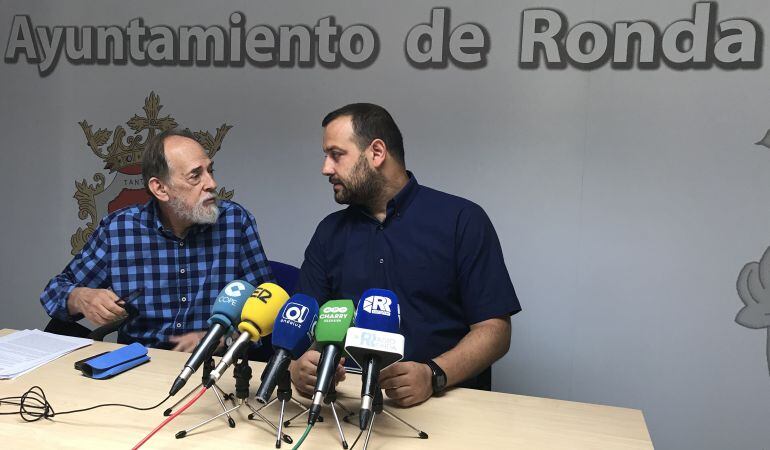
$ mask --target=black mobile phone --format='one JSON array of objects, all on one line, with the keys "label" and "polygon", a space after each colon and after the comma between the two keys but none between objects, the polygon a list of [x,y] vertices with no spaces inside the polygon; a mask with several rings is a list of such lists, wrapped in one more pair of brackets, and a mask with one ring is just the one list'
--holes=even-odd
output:
[{"label": "black mobile phone", "polygon": [[143,288],[140,288],[130,293],[126,296],[122,298],[118,299],[124,301],[125,303],[129,303],[138,298],[143,292]]},{"label": "black mobile phone", "polygon": [[74,368],[79,371],[81,371],[82,370],[82,366],[87,362],[95,358],[103,355],[109,352],[103,352],[98,354],[97,354],[84,359],[78,361],[74,363]]}]

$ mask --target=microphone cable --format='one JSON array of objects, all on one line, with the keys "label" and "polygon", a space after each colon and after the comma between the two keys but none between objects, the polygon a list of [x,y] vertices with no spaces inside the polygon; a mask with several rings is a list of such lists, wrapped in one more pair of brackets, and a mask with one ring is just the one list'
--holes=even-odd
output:
[{"label": "microphone cable", "polygon": [[56,412],[51,404],[47,399],[43,389],[39,386],[33,386],[20,396],[15,396],[0,398],[0,406],[4,404],[19,406],[19,411],[13,412],[6,412],[0,413],[0,415],[14,415],[18,414],[25,422],[34,422],[44,418],[52,420],[55,416],[87,411],[103,407],[107,407],[111,406],[128,408],[141,411],[147,411],[159,407],[172,396],[169,395],[156,405],[148,407],[139,407],[126,404],[116,403],[112,403],[100,404],[85,408],[60,412]]},{"label": "microphone cable", "polygon": [[132,448],[132,450],[137,450],[162,428],[172,420],[182,413],[194,403],[206,392],[208,388],[203,387],[191,400],[170,416],[166,419],[141,440],[137,445]]},{"label": "microphone cable", "polygon": [[295,450],[299,449],[299,448],[306,438],[313,426],[313,424],[308,424],[305,431],[297,442],[291,450]]}]

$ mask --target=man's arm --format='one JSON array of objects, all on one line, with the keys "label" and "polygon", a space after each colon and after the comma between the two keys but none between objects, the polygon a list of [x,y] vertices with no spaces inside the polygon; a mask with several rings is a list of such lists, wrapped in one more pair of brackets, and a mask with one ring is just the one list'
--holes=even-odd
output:
[{"label": "man's arm", "polygon": [[[447,387],[454,386],[471,377],[477,375],[507,353],[510,345],[511,329],[509,316],[491,318],[471,325],[469,331],[454,348],[433,359],[447,375]],[[426,363],[409,361],[394,364],[381,372],[380,381],[381,387],[386,390],[386,395],[401,406],[411,406],[427,400],[432,394],[432,371]]]},{"label": "man's arm", "polygon": [[49,316],[68,321],[76,321],[84,317],[97,325],[103,325],[125,317],[126,313],[119,303],[117,295],[109,289],[109,247],[103,220],[97,229],[82,249],[61,273],[51,279],[41,294],[40,301]]},{"label": "man's arm", "polygon": [[[457,258],[457,277],[461,302],[470,330],[452,349],[432,359],[447,374],[447,386],[456,385],[478,374],[506,353],[509,349],[511,332],[510,317],[521,309],[505,265],[501,247],[492,223],[480,206],[472,205],[462,210],[458,217],[455,235],[455,246]],[[386,389],[386,394],[402,406],[410,406],[424,401],[432,395],[431,370],[429,366],[421,361],[399,363],[383,371],[380,378],[382,387]]]}]

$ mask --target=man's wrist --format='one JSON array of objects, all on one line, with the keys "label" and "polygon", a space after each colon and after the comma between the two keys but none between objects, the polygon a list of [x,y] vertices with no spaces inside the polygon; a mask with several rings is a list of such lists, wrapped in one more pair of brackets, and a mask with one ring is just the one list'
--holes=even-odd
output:
[{"label": "man's wrist", "polygon": [[434,360],[429,360],[425,363],[431,371],[431,384],[433,395],[438,394],[444,391],[446,387],[447,383],[447,377],[444,371]]},{"label": "man's wrist", "polygon": [[67,311],[70,316],[74,316],[78,315],[82,313],[79,300],[80,296],[79,297],[80,291],[84,288],[75,286],[68,294],[66,300],[66,307]]}]

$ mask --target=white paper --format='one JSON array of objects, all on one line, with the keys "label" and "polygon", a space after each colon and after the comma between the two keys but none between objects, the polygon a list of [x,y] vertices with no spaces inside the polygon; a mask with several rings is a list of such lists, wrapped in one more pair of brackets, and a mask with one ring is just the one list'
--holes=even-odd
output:
[{"label": "white paper", "polygon": [[23,330],[4,336],[0,338],[0,379],[11,379],[30,371],[79,348],[90,345],[94,340],[89,339],[65,336],[34,330]]}]

